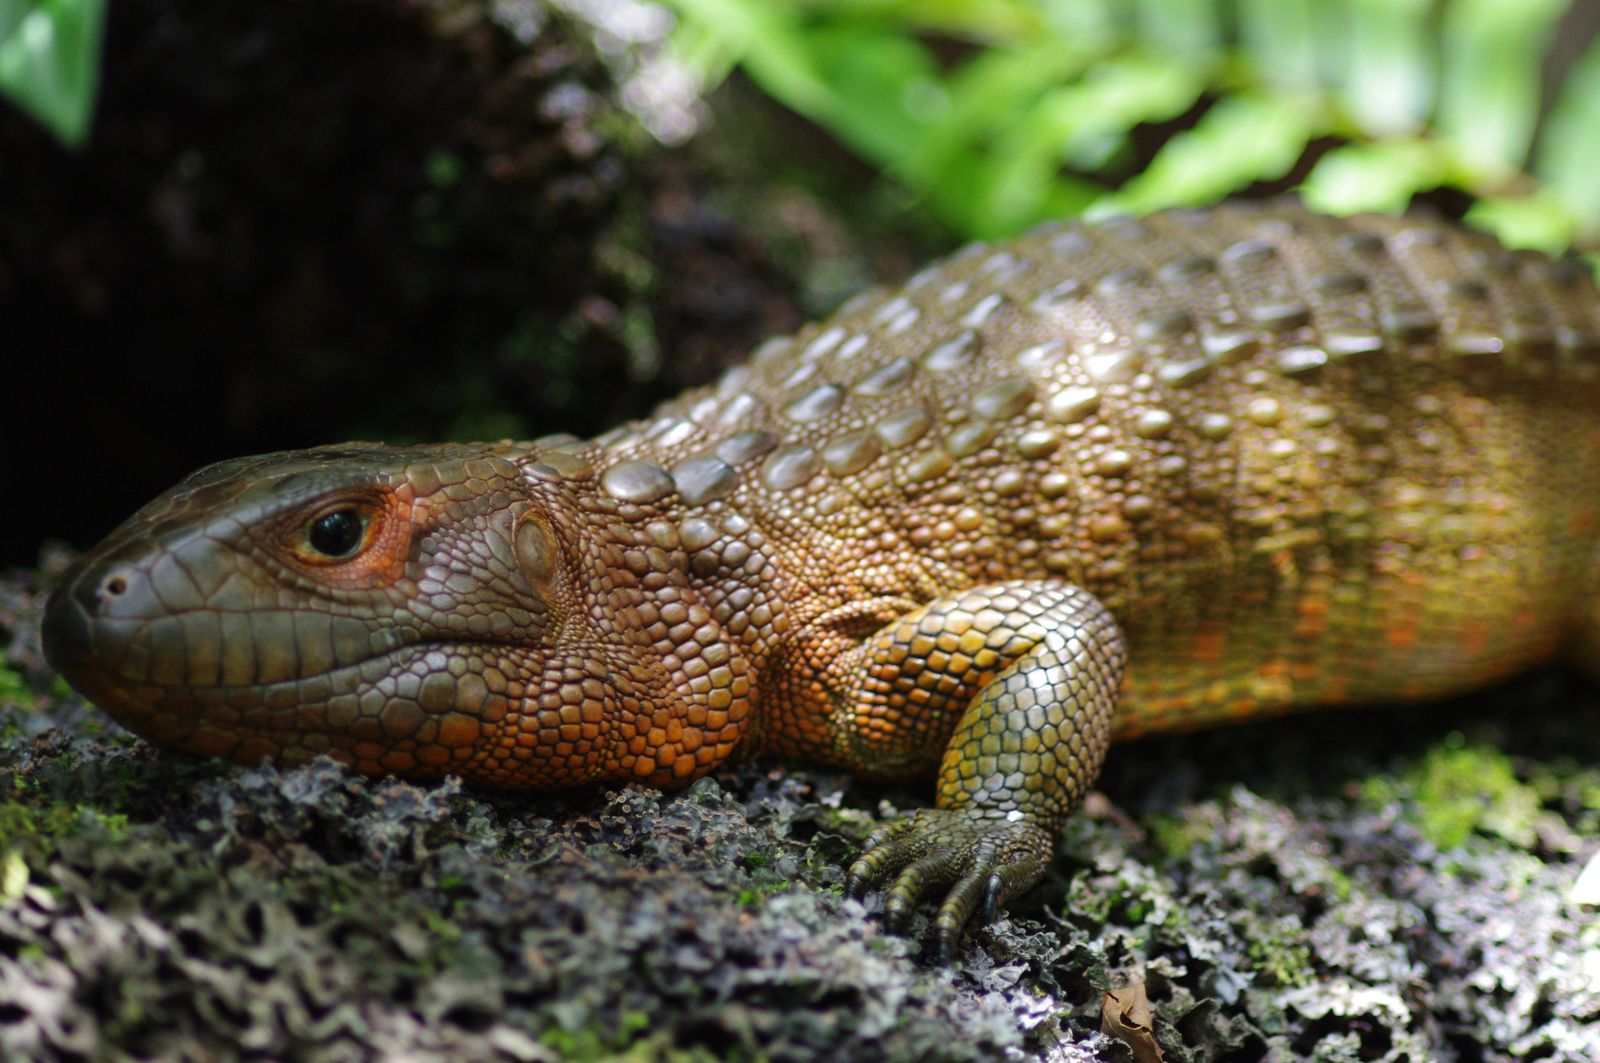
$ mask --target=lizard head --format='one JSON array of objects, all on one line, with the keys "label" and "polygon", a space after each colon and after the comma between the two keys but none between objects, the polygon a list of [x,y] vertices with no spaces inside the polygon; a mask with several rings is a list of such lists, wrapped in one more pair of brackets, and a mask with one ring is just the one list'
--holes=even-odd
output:
[{"label": "lizard head", "polygon": [[593,777],[603,764],[616,685],[592,616],[578,607],[582,534],[552,497],[499,448],[479,446],[394,447],[349,444],[231,460],[199,470],[145,507],[66,573],[47,606],[43,629],[46,657],[68,682],[131,730],[163,746],[254,764],[264,756],[291,763],[327,753],[366,772],[428,777],[453,772],[488,785],[570,785]]}]

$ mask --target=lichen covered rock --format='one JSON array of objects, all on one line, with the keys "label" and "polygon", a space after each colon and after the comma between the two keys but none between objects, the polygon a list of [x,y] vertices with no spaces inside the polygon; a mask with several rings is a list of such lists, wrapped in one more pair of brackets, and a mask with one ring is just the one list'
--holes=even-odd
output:
[{"label": "lichen covered rock", "polygon": [[233,767],[160,753],[124,733],[55,684],[37,659],[38,577],[28,572],[0,583],[0,632],[9,642],[0,693],[0,1054],[28,1058],[116,1051],[146,1057],[589,1059],[1089,1060],[1138,1058],[1100,1032],[1103,993],[1136,985],[1152,1005],[1154,1039],[1168,1060],[1600,1059],[1600,928],[1566,894],[1600,836],[1600,764],[1593,693],[1559,676],[1538,677],[1446,707],[1324,715],[1116,748],[1099,798],[1073,823],[1051,877],[995,926],[975,932],[955,969],[937,968],[919,943],[882,932],[876,902],[843,898],[841,868],[878,816],[921,800],[920,789],[882,791],[804,766],[744,765],[671,795],[643,789],[557,795],[493,795],[356,777],[328,760],[293,770]]}]

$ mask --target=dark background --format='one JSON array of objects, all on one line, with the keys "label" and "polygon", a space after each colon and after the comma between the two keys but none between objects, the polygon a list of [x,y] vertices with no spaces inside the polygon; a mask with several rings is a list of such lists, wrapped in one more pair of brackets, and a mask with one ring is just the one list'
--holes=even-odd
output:
[{"label": "dark background", "polygon": [[[14,413],[4,432],[10,519],[0,523],[0,565],[31,565],[48,537],[85,549],[141,504],[197,466],[234,455],[366,437],[395,443],[597,431],[711,375],[767,334],[790,330],[880,272],[902,272],[928,249],[906,250],[906,238],[859,236],[808,192],[779,179],[778,151],[764,152],[778,107],[730,100],[716,121],[745,132],[742,154],[717,153],[706,138],[674,150],[654,142],[616,102],[618,72],[598,55],[586,29],[546,10],[531,48],[491,5],[371,0],[290,0],[266,5],[189,0],[117,0],[111,6],[98,110],[87,147],[73,154],[4,102],[0,115],[0,336]],[[784,150],[804,154],[820,193],[864,179],[858,165],[793,118]]]}]

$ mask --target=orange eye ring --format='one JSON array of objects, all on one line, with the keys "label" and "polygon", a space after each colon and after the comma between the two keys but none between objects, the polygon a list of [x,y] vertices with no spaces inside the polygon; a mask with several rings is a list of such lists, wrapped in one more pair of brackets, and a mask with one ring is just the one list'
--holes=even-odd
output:
[{"label": "orange eye ring", "polygon": [[356,560],[370,547],[382,522],[380,508],[370,500],[341,499],[316,510],[297,527],[291,546],[295,557],[303,563],[315,566],[342,565]]},{"label": "orange eye ring", "polygon": [[409,505],[391,493],[362,493],[331,497],[302,511],[302,515],[286,528],[287,550],[291,560],[323,579],[344,585],[385,584],[398,577],[403,568],[405,553],[410,537]]}]

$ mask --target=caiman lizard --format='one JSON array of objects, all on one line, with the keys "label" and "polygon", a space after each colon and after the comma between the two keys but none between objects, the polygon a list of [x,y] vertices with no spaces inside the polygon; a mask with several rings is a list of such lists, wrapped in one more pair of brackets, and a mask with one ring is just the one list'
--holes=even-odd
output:
[{"label": "caiman lizard", "polygon": [[1440,697],[1563,655],[1595,671],[1600,639],[1600,302],[1582,263],[1505,250],[1491,238],[1444,222],[1374,216],[1331,219],[1278,203],[1045,226],[1005,244],[970,246],[890,290],[862,294],[829,319],[760,346],[746,365],[598,438],[411,447],[347,444],[230,460],[198,471],[137,513],[64,576],[44,619],[48,657],[70,683],[133,731],[163,746],[247,762],[335,757],[363,771],[508,788],[687,783],[739,753],[801,758],[887,779],[937,773],[937,804],[879,830],[848,874],[854,890],[886,886],[889,922],[902,926],[922,897],[939,897],[934,935],[947,956],[967,923],[1039,879],[1063,820],[1093,782],[1111,742],[1311,706]]}]

